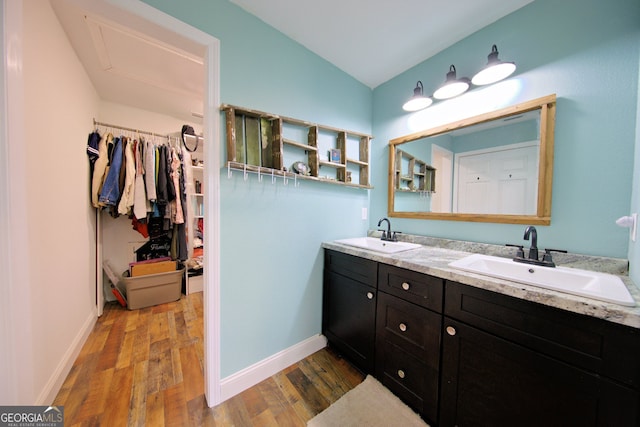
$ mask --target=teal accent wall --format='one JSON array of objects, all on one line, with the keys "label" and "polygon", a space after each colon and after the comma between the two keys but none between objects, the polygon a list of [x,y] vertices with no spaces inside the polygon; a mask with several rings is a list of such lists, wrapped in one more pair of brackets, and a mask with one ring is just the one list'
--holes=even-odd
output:
[{"label": "teal accent wall", "polygon": [[[234,172],[230,180],[224,168],[221,173],[221,377],[226,377],[321,332],[322,271],[323,261],[321,242],[329,240],[364,235],[370,223],[361,219],[361,209],[369,206],[369,191],[304,181],[296,188],[292,180],[285,186],[280,178],[275,185],[268,176],[260,183],[253,174],[245,181],[241,172]],[[368,133],[372,130],[372,91],[334,66],[226,0],[144,0],[150,5],[219,39],[221,48],[221,102],[269,112],[335,127]],[[224,144],[220,153],[222,165],[227,160]]]},{"label": "teal accent wall", "polygon": [[[615,220],[630,212],[634,161],[633,154],[637,139],[640,3],[636,0],[617,0],[607,3],[594,0],[538,0],[505,17],[378,87],[374,90],[373,115],[375,142],[371,155],[374,168],[372,182],[375,187],[371,197],[371,220],[387,214],[387,198],[385,192],[387,177],[383,166],[388,158],[388,140],[410,133],[523,101],[555,93],[557,98],[552,209],[551,226],[538,226],[538,245],[580,253],[626,258],[628,250],[628,230],[615,226]],[[488,88],[478,88],[456,99],[438,103],[420,112],[406,113],[401,108],[418,80],[423,81],[425,93],[431,93],[443,82],[450,65],[454,63],[459,77],[471,75],[483,67],[492,44],[496,44],[503,60],[515,61],[518,68],[511,78]],[[499,244],[521,242],[525,226],[428,220],[392,219],[394,228],[408,233]]]},{"label": "teal accent wall", "polygon": [[[540,247],[563,248],[573,252],[619,257],[633,256],[630,268],[640,270],[640,249],[628,243],[628,231],[615,226],[614,219],[640,209],[640,198],[631,198],[633,183],[634,148],[639,147],[638,112],[640,1],[616,0],[607,3],[594,0],[538,0],[476,33],[382,85],[372,90],[226,0],[143,0],[149,4],[221,40],[221,102],[373,134],[370,160],[373,191],[358,190],[304,181],[299,188],[260,181],[252,174],[246,182],[238,171],[229,180],[221,170],[221,373],[223,378],[321,332],[322,241],[364,234],[387,214],[387,186],[388,140],[408,133],[552,93],[558,95],[552,221],[551,227],[538,227]],[[421,112],[406,114],[401,108],[418,80],[422,80],[426,92],[433,92],[443,80],[450,64],[455,64],[459,76],[469,75],[483,67],[492,44],[497,44],[502,59],[515,61],[518,66],[515,76],[491,88],[476,90],[455,100],[437,104]],[[499,244],[522,242],[523,226],[517,225],[392,219],[393,229],[408,233]],[[362,207],[369,207],[369,220],[361,220]],[[227,153],[221,148],[222,164]]]}]

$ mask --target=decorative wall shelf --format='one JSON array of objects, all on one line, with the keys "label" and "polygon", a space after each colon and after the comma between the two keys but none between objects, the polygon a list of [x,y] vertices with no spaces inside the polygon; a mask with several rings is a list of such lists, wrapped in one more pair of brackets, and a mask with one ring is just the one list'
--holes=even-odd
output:
[{"label": "decorative wall shelf", "polygon": [[403,192],[430,193],[435,191],[435,175],[436,169],[406,152],[398,149],[396,152],[395,179],[395,188],[397,192]]},{"label": "decorative wall shelf", "polygon": [[[326,126],[255,110],[225,104],[220,107],[226,115],[227,155],[227,166],[231,177],[231,170],[239,170],[245,173],[256,173],[260,176],[298,180],[309,180],[358,188],[371,189],[369,173],[369,147],[372,136],[365,134]],[[308,170],[306,174],[293,171],[292,163],[302,162]],[[328,151],[333,151],[336,157],[329,157]]]}]

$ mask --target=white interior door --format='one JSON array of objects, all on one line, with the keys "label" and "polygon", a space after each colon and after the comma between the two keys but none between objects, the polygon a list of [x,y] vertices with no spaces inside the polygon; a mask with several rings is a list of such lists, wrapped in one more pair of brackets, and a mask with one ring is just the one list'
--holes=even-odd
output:
[{"label": "white interior door", "polygon": [[535,214],[537,203],[538,161],[538,149],[537,140],[529,143],[522,143],[491,149],[457,154],[455,164],[455,184],[454,211],[463,213],[525,215]]}]

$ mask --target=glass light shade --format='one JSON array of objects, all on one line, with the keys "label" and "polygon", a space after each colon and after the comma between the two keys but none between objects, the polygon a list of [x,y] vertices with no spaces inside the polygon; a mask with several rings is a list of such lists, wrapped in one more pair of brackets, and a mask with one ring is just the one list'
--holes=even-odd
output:
[{"label": "glass light shade", "polygon": [[412,112],[420,110],[429,107],[433,102],[430,98],[421,95],[417,96],[414,96],[405,103],[402,108],[406,111]]},{"label": "glass light shade", "polygon": [[475,85],[485,85],[494,83],[504,79],[510,75],[515,71],[516,67],[514,63],[510,62],[503,62],[490,66],[488,66],[476,74],[472,79],[472,83]]},{"label": "glass light shade", "polygon": [[465,92],[469,87],[469,80],[466,78],[456,79],[456,70],[454,65],[450,65],[450,70],[447,74],[446,80],[444,84],[439,87],[433,94],[434,98],[439,99],[447,99],[452,98],[461,94]]},{"label": "glass light shade", "polygon": [[414,95],[403,105],[403,109],[410,112],[417,111],[426,108],[432,104],[432,99],[423,95],[423,85],[421,81],[418,81],[414,90]]},{"label": "glass light shade", "polygon": [[475,85],[485,85],[494,83],[504,79],[510,75],[515,71],[516,67],[515,63],[511,62],[503,62],[498,59],[498,51],[496,45],[492,45],[492,52],[488,55],[488,62],[487,66],[475,75],[472,79],[472,83]]},{"label": "glass light shade", "polygon": [[459,81],[457,82],[448,83],[442,86],[434,92],[433,96],[437,99],[447,99],[452,98],[461,94],[465,92],[469,87],[469,82]]}]

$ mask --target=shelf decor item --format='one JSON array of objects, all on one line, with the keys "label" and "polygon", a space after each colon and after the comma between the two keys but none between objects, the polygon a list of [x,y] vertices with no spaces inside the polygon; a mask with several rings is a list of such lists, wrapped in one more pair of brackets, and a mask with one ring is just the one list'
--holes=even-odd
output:
[{"label": "shelf decor item", "polygon": [[330,149],[330,161],[333,163],[341,163],[341,153],[339,149]]},{"label": "shelf decor item", "polygon": [[303,162],[299,161],[295,162],[294,162],[292,166],[292,170],[296,173],[302,175],[310,175],[310,170],[308,165]]}]

